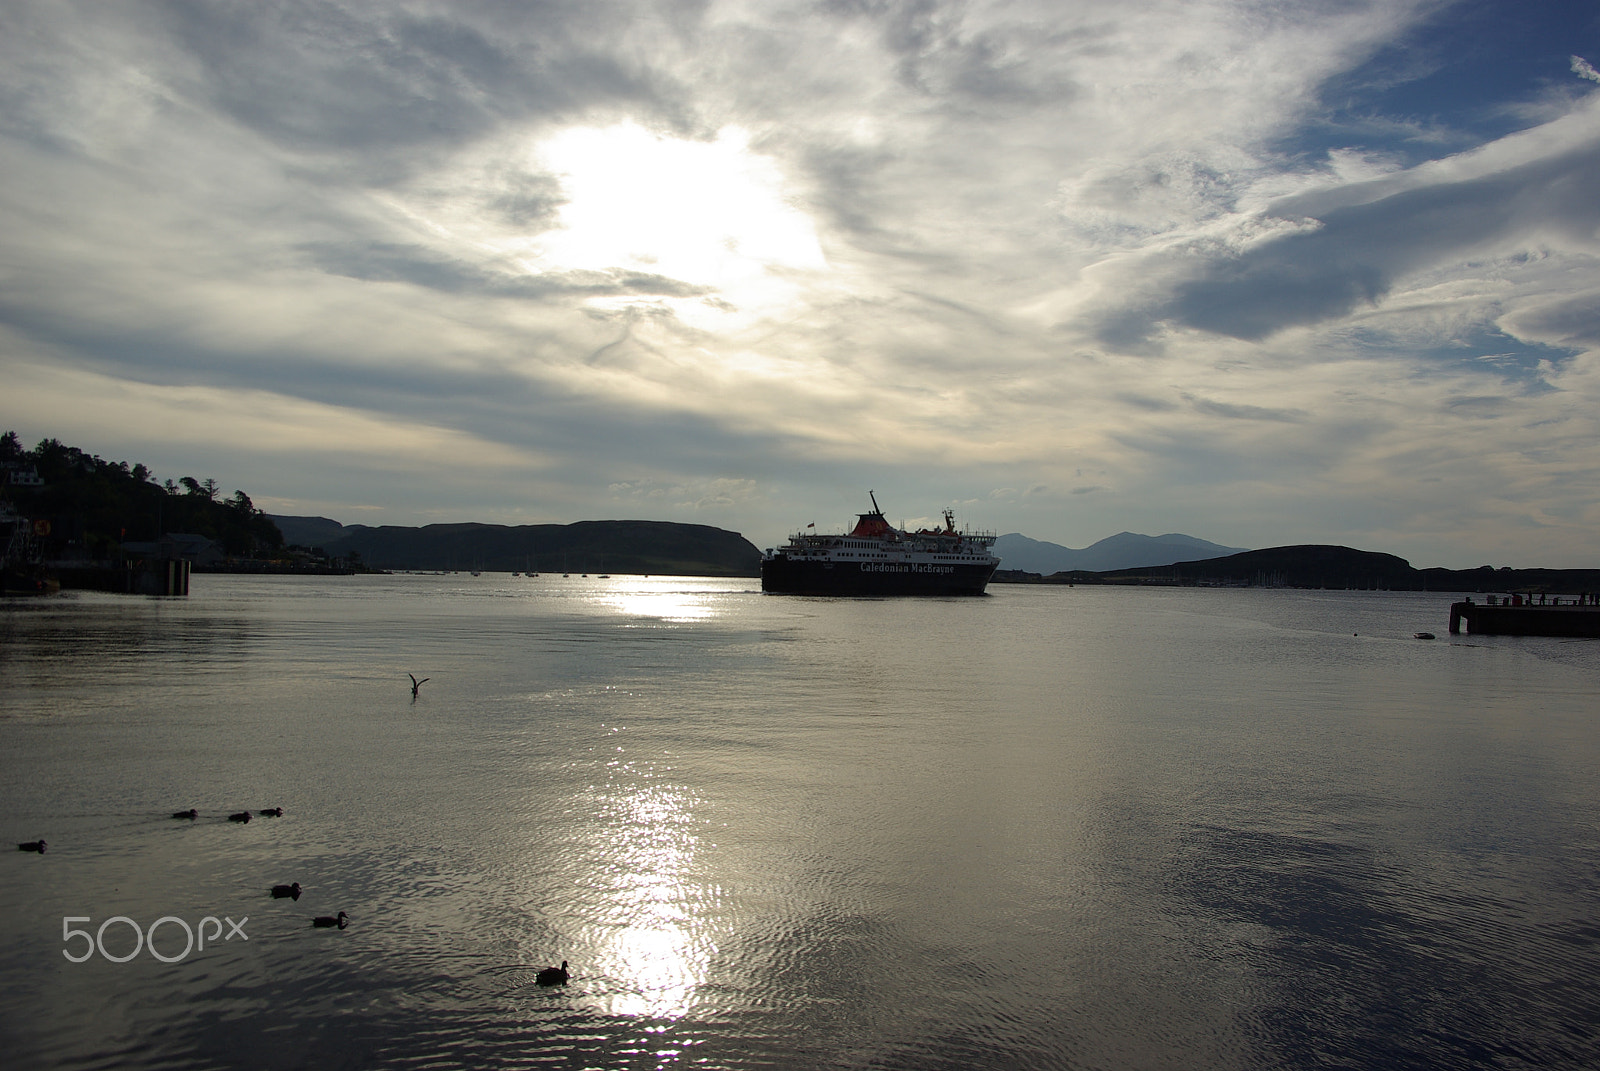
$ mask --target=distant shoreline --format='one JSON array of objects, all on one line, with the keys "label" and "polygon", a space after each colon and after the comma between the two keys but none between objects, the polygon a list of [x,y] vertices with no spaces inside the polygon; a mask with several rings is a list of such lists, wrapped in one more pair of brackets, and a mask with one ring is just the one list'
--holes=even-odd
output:
[{"label": "distant shoreline", "polygon": [[1336,546],[1308,545],[1249,551],[1218,558],[1104,572],[1075,571],[1044,575],[1000,568],[990,583],[1007,584],[1150,586],[1169,587],[1261,587],[1346,590],[1427,591],[1446,593],[1505,593],[1577,595],[1600,592],[1600,569],[1521,569],[1481,567],[1469,570],[1417,569],[1397,556]]}]

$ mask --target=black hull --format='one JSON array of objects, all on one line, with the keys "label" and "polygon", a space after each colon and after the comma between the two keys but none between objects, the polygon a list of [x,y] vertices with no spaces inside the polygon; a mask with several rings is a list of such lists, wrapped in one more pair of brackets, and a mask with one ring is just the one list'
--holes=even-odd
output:
[{"label": "black hull", "polygon": [[982,595],[998,564],[927,565],[903,563],[792,561],[781,556],[763,560],[761,570],[762,590],[767,593],[848,596],[915,596]]}]

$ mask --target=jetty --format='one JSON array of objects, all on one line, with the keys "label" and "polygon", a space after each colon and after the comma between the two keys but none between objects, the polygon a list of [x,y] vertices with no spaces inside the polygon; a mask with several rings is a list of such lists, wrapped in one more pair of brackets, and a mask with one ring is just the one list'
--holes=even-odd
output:
[{"label": "jetty", "polygon": [[50,571],[58,580],[61,588],[157,596],[188,596],[190,587],[191,562],[180,558],[161,559],[126,559],[118,561],[89,561],[69,560],[46,563]]},{"label": "jetty", "polygon": [[1485,603],[1475,603],[1470,599],[1452,604],[1450,610],[1449,633],[1460,634],[1464,623],[1468,634],[1573,637],[1600,637],[1600,596],[1586,595],[1563,597],[1490,596]]}]

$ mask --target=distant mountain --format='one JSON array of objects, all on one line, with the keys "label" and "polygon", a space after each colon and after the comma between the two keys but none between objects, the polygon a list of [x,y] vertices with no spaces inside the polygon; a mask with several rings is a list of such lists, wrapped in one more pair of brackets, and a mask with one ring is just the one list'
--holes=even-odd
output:
[{"label": "distant mountain", "polygon": [[1195,537],[1175,533],[1153,537],[1123,531],[1080,550],[1029,538],[1016,533],[1000,536],[994,550],[1001,558],[1001,568],[1048,575],[1073,570],[1102,571],[1170,565],[1180,561],[1197,560],[1234,554],[1246,549],[1221,546]]},{"label": "distant mountain", "polygon": [[1424,587],[1423,578],[1406,560],[1392,554],[1364,551],[1334,545],[1301,545],[1249,551],[1225,557],[1176,563],[1167,570],[1173,577],[1183,580],[1288,587],[1412,590]]},{"label": "distant mountain", "polygon": [[274,515],[270,518],[276,523],[287,544],[308,547],[318,547],[367,526],[346,526],[337,521],[322,517],[281,516]]},{"label": "distant mountain", "polygon": [[759,576],[760,551],[740,534],[708,526],[652,521],[587,521],[564,525],[510,526],[472,523],[436,524],[423,527],[342,525],[326,518],[273,517],[288,542],[320,547],[332,557],[357,556],[369,567],[388,569],[643,573],[675,575]]},{"label": "distant mountain", "polygon": [[1180,562],[1162,566],[1076,574],[1056,578],[1057,582],[1085,583],[1174,584],[1346,589],[1420,590],[1446,592],[1538,592],[1570,594],[1600,590],[1600,570],[1496,569],[1487,566],[1466,570],[1435,568],[1417,569],[1395,555],[1330,545],[1299,545],[1243,552],[1225,557]]}]

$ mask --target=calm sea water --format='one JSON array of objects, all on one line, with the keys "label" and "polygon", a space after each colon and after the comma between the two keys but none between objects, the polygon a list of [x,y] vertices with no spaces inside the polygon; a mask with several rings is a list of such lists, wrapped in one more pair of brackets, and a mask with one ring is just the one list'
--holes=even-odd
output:
[{"label": "calm sea water", "polygon": [[[509,576],[300,578],[197,577],[186,601],[83,595],[0,605],[0,890],[0,1051],[7,1067],[1100,1068],[1600,1067],[1600,640],[1446,638],[1447,594],[995,587],[981,600],[838,600],[761,596],[753,580]],[[133,934],[166,917],[228,933],[186,953],[182,924],[165,921],[142,948]],[[532,969],[566,959],[570,984],[540,989]],[[273,806],[286,814],[234,825],[227,813]],[[344,910],[348,930],[313,929],[310,918]],[[270,886],[297,881],[301,899],[271,899]],[[43,836],[44,856],[8,849]],[[430,678],[414,701],[407,673]]]}]

